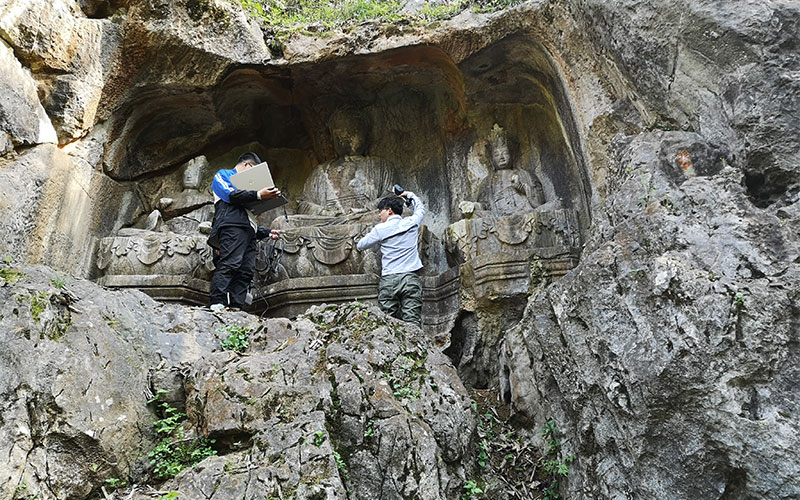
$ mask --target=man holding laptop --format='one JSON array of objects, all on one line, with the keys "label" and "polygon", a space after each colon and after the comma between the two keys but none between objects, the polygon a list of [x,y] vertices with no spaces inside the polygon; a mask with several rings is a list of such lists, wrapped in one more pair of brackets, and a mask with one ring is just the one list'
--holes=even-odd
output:
[{"label": "man holding laptop", "polygon": [[[259,227],[253,212],[260,212],[286,202],[280,191],[274,187],[268,168],[255,153],[249,152],[239,156],[234,169],[224,169],[217,172],[211,185],[215,200],[215,213],[208,244],[214,248],[214,259],[215,269],[211,284],[209,305],[212,310],[220,310],[226,307],[241,308],[245,301],[248,287],[255,271],[256,249],[256,241],[267,237],[278,239],[280,235],[279,231]],[[266,177],[246,178],[254,176],[236,176],[257,165],[266,171]]]}]

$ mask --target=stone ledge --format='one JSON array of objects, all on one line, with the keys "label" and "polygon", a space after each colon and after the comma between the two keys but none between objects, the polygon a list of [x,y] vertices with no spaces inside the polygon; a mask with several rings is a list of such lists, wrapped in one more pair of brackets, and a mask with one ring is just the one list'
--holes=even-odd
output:
[{"label": "stone ledge", "polygon": [[[561,277],[578,263],[578,256],[574,250],[566,247],[547,247],[521,251],[500,252],[481,255],[463,264],[461,271],[461,289],[471,288],[475,298],[481,300],[521,294],[528,294],[531,283],[531,274],[538,272],[543,277]],[[533,269],[538,261],[540,267],[538,271]]]},{"label": "stone ledge", "polygon": [[102,286],[112,288],[134,288],[157,300],[169,302],[177,302],[198,305],[207,305],[210,286],[210,282],[202,279],[173,275],[110,275],[99,278],[96,283]]}]

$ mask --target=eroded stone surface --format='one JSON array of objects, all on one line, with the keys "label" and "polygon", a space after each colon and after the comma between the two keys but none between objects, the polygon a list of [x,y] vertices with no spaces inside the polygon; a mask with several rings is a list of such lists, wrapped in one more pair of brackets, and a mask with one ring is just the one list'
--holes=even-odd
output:
[{"label": "eroded stone surface", "polygon": [[59,135],[59,142],[65,143],[83,135],[94,126],[106,78],[109,73],[116,65],[117,51],[121,41],[121,25],[110,20],[88,19],[80,15],[76,3],[67,0],[37,1],[7,1],[0,10],[0,29],[38,81],[38,87],[44,106],[55,125]]},{"label": "eroded stone surface", "polygon": [[[714,496],[724,492],[732,498],[791,498],[797,495],[798,453],[797,406],[791,394],[797,382],[797,344],[800,241],[796,232],[776,214],[755,210],[743,186],[742,172],[726,165],[724,158],[699,160],[695,168],[707,173],[686,178],[676,153],[663,155],[680,140],[694,139],[679,133],[651,133],[635,137],[620,153],[621,172],[579,267],[554,284],[534,290],[522,323],[505,338],[503,369],[507,396],[519,410],[539,420],[551,418],[570,423],[575,441],[568,443],[580,464],[569,488],[576,495],[603,498],[685,496]],[[682,465],[664,469],[665,463]]]},{"label": "eroded stone surface", "polygon": [[[147,490],[141,483],[149,478],[147,453],[155,446],[153,406],[147,402],[159,389],[167,392],[160,398],[187,412],[186,437],[203,435],[216,440],[217,457],[211,457],[161,486],[191,498],[215,491],[216,498],[263,498],[267,490],[294,498],[343,498],[348,488],[353,498],[373,498],[375,490],[387,497],[452,498],[460,492],[475,424],[469,398],[449,360],[435,349],[417,328],[384,316],[376,308],[357,304],[320,307],[294,322],[284,319],[265,320],[243,313],[213,313],[201,308],[160,304],[138,292],[109,292],[89,282],[69,278],[42,267],[2,268],[0,332],[5,349],[0,365],[3,416],[0,426],[3,441],[2,496],[11,498],[18,487],[40,498],[86,499],[110,478],[133,480],[140,492]],[[251,330],[250,348],[243,354],[221,350],[220,341],[228,335],[227,324]]]},{"label": "eroded stone surface", "polygon": [[[229,463],[227,474],[214,465],[187,471],[165,486],[192,496],[200,484],[228,492],[230,487],[246,498],[262,498],[265,491],[297,498],[344,498],[347,489],[351,498],[452,498],[459,493],[465,472],[462,462],[468,452],[474,422],[469,399],[448,359],[432,348],[416,327],[383,316],[375,307],[354,304],[315,308],[297,321],[271,320],[254,336],[245,357],[220,352],[193,364],[187,375],[187,412],[205,434],[231,446],[234,454],[212,460],[215,464]],[[251,443],[252,447],[243,452],[238,449]]]},{"label": "eroded stone surface", "polygon": [[0,154],[4,154],[12,149],[14,145],[25,144],[30,145],[51,142],[57,142],[57,137],[52,124],[37,96],[35,83],[30,74],[25,72],[14,56],[11,48],[5,43],[0,43],[0,70],[4,76],[0,86],[0,92],[2,96],[0,108],[0,128],[8,138],[0,142]]},{"label": "eroded stone surface", "polygon": [[[256,143],[274,158],[275,172],[296,199],[313,167],[337,156],[325,122],[338,108],[354,106],[372,119],[369,155],[392,160],[395,181],[428,198],[429,226],[437,237],[460,217],[460,202],[475,200],[492,167],[481,146],[495,122],[508,129],[523,168],[539,180],[544,197],[572,203],[585,247],[578,267],[556,283],[535,268],[496,266],[504,277],[516,272],[533,287],[514,299],[473,311],[468,293],[455,323],[466,341],[490,346],[506,337],[503,358],[479,355],[461,372],[479,383],[500,385],[509,399],[538,425],[555,416],[576,456],[565,491],[574,498],[672,497],[789,498],[796,496],[797,409],[790,389],[796,386],[798,183],[798,105],[797,6],[790,2],[749,3],[576,0],[561,2],[532,1],[500,13],[466,13],[434,26],[368,23],[327,37],[298,34],[273,59],[255,25],[232,3],[159,1],[4,2],[1,34],[26,74],[30,70],[45,109],[67,147],[30,146],[9,124],[0,131],[4,252],[13,259],[47,263],[88,275],[95,239],[136,223],[156,207],[195,206],[165,193],[180,165],[206,150],[231,151]],[[79,498],[86,490],[70,476],[79,473],[100,484],[82,462],[67,467],[65,438],[72,439],[71,453],[127,464],[134,451],[107,450],[104,439],[83,437],[91,419],[81,413],[68,431],[62,421],[44,415],[26,428],[60,428],[61,435],[21,431],[10,454],[17,475],[24,452],[34,464],[24,473],[44,475],[44,462],[59,472],[51,487]],[[180,487],[243,492],[303,481],[274,464],[227,481],[226,463],[248,463],[250,450],[271,450],[262,430],[253,428],[252,448],[232,450],[175,480]],[[165,342],[198,320],[213,330],[218,323],[179,307],[139,318],[143,326],[163,316],[175,331],[154,334],[164,357],[177,364],[187,348],[194,362],[212,350],[203,343]],[[305,402],[309,418],[281,435],[294,444],[303,432],[322,430],[337,392],[344,408],[348,382],[337,388],[309,375],[319,394]],[[348,487],[361,492],[375,486],[351,486],[331,465],[332,451],[323,444],[292,448],[317,457],[320,494],[331,496]],[[25,422],[23,407],[75,408],[45,389],[14,386],[9,411]],[[395,470],[391,452],[368,447],[355,450],[348,463],[373,474]],[[246,403],[234,401],[243,414],[217,419],[220,434],[245,427]],[[447,496],[454,492],[425,476],[403,487]],[[14,337],[9,328],[13,357],[48,344]],[[226,366],[242,360],[216,353],[196,366]],[[421,424],[401,436],[403,442],[430,443]],[[325,361],[341,380],[353,380],[326,348]],[[77,349],[75,356],[90,363],[76,378],[97,370],[94,354]],[[356,443],[364,419],[353,417],[346,443]],[[36,445],[29,435],[44,435],[51,446]],[[183,382],[171,381],[178,404]],[[36,361],[54,366],[49,350]],[[413,463],[431,463],[426,449]],[[234,380],[237,395],[248,387]],[[131,327],[133,337],[151,335]]]}]

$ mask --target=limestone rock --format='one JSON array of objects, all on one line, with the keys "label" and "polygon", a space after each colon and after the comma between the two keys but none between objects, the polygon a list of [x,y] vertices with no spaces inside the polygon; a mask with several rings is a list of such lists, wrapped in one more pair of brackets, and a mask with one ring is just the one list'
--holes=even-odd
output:
[{"label": "limestone rock", "polygon": [[86,275],[90,273],[95,236],[112,230],[141,209],[139,200],[128,186],[122,186],[96,171],[90,163],[78,156],[72,156],[53,145],[41,145],[25,152],[0,169],[0,191],[4,196],[3,208],[4,216],[0,222],[0,232],[3,236],[0,251],[16,262],[47,263],[55,267]]},{"label": "limestone rock", "polygon": [[[45,262],[83,276],[91,276],[97,241],[128,227],[141,227],[161,197],[174,200],[164,208],[163,227],[178,233],[209,221],[207,179],[182,178],[187,160],[207,154],[210,173],[246,148],[259,149],[296,200],[315,166],[334,159],[338,151],[326,123],[339,109],[354,109],[371,121],[364,154],[392,161],[391,179],[428,198],[429,230],[438,238],[455,222],[469,249],[499,235],[503,244],[524,236],[515,223],[487,233],[476,205],[460,211],[461,201],[479,201],[480,186],[492,170],[483,147],[494,122],[508,131],[516,163],[539,182],[544,199],[576,214],[575,259],[551,270],[535,258],[500,255],[449,269],[437,308],[461,301],[448,315],[461,375],[476,385],[499,386],[516,410],[539,426],[552,417],[566,434],[564,445],[576,458],[561,493],[567,498],[798,498],[797,342],[800,205],[800,71],[797,2],[534,0],[494,13],[465,12],[441,24],[367,22],[320,37],[318,31],[294,34],[273,57],[262,33],[236,2],[220,0],[8,0],[0,3],[4,100],[0,104],[1,254],[17,262]],[[93,295],[113,306],[123,329],[106,324],[102,311],[73,312],[69,296],[49,288],[50,271],[27,271],[30,280],[0,287],[4,346],[9,354],[0,360],[3,409],[0,425],[10,477],[0,478],[3,497],[24,479],[41,497],[87,498],[112,473],[142,480],[152,414],[141,409],[140,387],[150,369],[177,406],[187,397],[192,421],[218,440],[221,452],[168,483],[187,495],[249,498],[266,491],[333,498],[350,488],[359,499],[382,487],[385,497],[457,498],[469,463],[464,444],[473,427],[452,368],[413,334],[395,336],[394,323],[380,320],[374,335],[353,330],[365,309],[317,310],[290,329],[287,320],[259,321],[242,313],[216,316],[202,310],[156,305],[138,294],[108,294],[84,282],[69,283],[83,307]],[[218,351],[219,328],[227,320],[263,329],[243,357]],[[432,374],[435,385],[389,387],[410,372]],[[373,291],[373,284],[350,274],[332,284]],[[247,404],[256,390],[279,396],[268,408]],[[97,417],[137,419],[139,441],[129,419],[101,431]],[[40,143],[52,139],[48,115],[64,147]],[[316,291],[322,281],[304,277],[303,290]],[[247,380],[243,372],[252,368],[265,376]],[[459,264],[434,252],[441,266]],[[129,373],[112,371],[132,359]]]},{"label": "limestone rock", "polygon": [[57,142],[56,132],[47,114],[38,99],[35,82],[16,59],[11,48],[4,41],[0,45],[0,71],[3,75],[0,87],[0,130],[8,139],[0,141],[0,155],[12,150],[14,145],[23,144],[30,145],[51,142]]},{"label": "limestone rock", "polygon": [[451,498],[458,495],[465,474],[461,461],[467,454],[474,423],[469,400],[455,373],[442,354],[434,350],[415,327],[383,316],[375,307],[352,305],[315,308],[297,321],[275,320],[253,337],[246,357],[220,352],[193,364],[187,375],[187,412],[206,435],[229,447],[233,454],[211,460],[211,464],[188,471],[164,486],[194,497],[202,490],[224,490],[226,495],[262,498],[265,492],[299,498],[343,498],[348,489],[352,498],[390,497]]},{"label": "limestone rock", "polygon": [[44,106],[58,130],[60,142],[65,143],[83,135],[94,125],[107,73],[115,66],[121,31],[120,26],[110,20],[90,19],[81,16],[74,2],[67,0],[35,0],[31,1],[7,1],[0,8],[0,27],[8,40],[37,79]]},{"label": "limestone rock", "polygon": [[[271,57],[257,24],[248,17],[238,4],[219,0],[181,0],[172,2],[149,1],[132,3],[127,14],[118,70],[110,77],[104,100],[107,105],[105,116],[111,117],[112,131],[106,154],[107,170],[112,177],[126,180],[163,169],[188,159],[187,150],[197,151],[210,137],[231,132],[226,126],[229,121],[239,121],[241,116],[227,115],[228,109],[218,109],[218,97],[210,92],[232,68],[243,65],[264,65]],[[171,75],[164,81],[165,70]]]},{"label": "limestone rock", "polygon": [[[677,142],[693,143],[682,133],[654,133],[635,136],[621,152],[619,183],[607,198],[607,210],[598,216],[594,232],[580,265],[560,280],[533,293],[523,320],[506,338],[503,353],[507,395],[519,410],[539,420],[551,418],[571,424],[575,441],[569,444],[580,464],[570,482],[571,494],[588,497],[712,497],[725,493],[733,498],[791,498],[800,494],[795,480],[800,466],[796,421],[797,405],[791,393],[798,382],[796,336],[798,309],[800,238],[773,213],[754,209],[745,191],[741,172],[710,156],[696,163],[703,176],[684,177],[674,149]],[[664,470],[664,463],[681,464]]]},{"label": "limestone rock", "polygon": [[106,478],[125,476],[139,456],[147,451],[149,433],[142,434],[140,429],[147,429],[151,418],[145,404],[147,397],[147,360],[152,359],[132,333],[140,333],[143,318],[125,307],[125,298],[108,294],[101,303],[84,292],[98,288],[59,275],[45,268],[24,268],[24,277],[15,282],[5,282],[0,289],[2,308],[2,341],[6,348],[0,367],[0,391],[3,403],[1,429],[4,464],[0,469],[0,497],[12,498],[15,492],[45,498],[84,498]]},{"label": "limestone rock", "polygon": [[763,4],[720,4],[713,2],[684,2],[666,7],[657,1],[637,2],[635,9],[627,8],[624,3],[601,0],[583,2],[585,18],[600,46],[612,54],[619,68],[636,89],[637,97],[646,101],[652,126],[695,131],[717,144],[723,143],[728,146],[735,161],[744,165],[746,182],[755,188],[759,206],[780,198],[797,177],[798,154],[796,130],[798,126],[797,96],[800,91],[800,62],[793,48],[798,35],[797,19],[798,7],[790,2]]},{"label": "limestone rock", "polygon": [[[244,313],[212,313],[204,309],[159,304],[138,292],[110,292],[92,283],[57,274],[45,267],[3,268],[0,278],[0,336],[7,353],[0,361],[0,392],[2,396],[0,497],[9,498],[21,492],[44,499],[81,499],[90,497],[110,478],[138,482],[148,479],[148,453],[155,445],[153,406],[147,402],[159,389],[167,392],[160,398],[188,412],[187,435],[205,435],[216,440],[217,457],[211,457],[161,486],[191,498],[213,491],[220,497],[264,498],[265,490],[295,498],[343,498],[348,488],[354,498],[372,498],[377,490],[387,497],[452,498],[460,493],[475,423],[469,399],[452,366],[415,328],[383,315],[376,308],[357,304],[321,307],[294,322],[284,319],[262,320]],[[226,324],[252,331],[250,348],[242,355],[221,349],[220,342],[227,335]],[[146,490],[140,483],[129,494]]]}]

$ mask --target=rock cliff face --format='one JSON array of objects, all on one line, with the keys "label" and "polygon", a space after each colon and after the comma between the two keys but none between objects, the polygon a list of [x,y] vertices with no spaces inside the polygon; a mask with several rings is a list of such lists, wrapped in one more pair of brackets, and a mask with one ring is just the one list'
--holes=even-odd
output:
[{"label": "rock cliff face", "polygon": [[[474,386],[497,388],[516,414],[535,429],[553,418],[565,434],[564,451],[576,457],[561,491],[565,498],[798,498],[800,411],[797,400],[800,315],[800,103],[799,8],[792,2],[529,1],[493,14],[465,13],[432,25],[364,23],[323,37],[297,33],[278,48],[236,2],[195,0],[0,0],[0,194],[0,253],[16,264],[46,264],[52,268],[26,267],[20,280],[4,266],[0,319],[4,350],[0,365],[3,497],[88,498],[109,478],[145,478],[147,454],[155,444],[152,392],[160,387],[218,453],[165,485],[192,498],[265,497],[346,498],[458,498],[472,467],[470,439],[475,427],[466,394],[449,361],[418,335],[370,308],[354,305],[315,310],[297,320],[259,320],[244,313],[218,317],[199,309],[159,304],[136,292],[107,292],[79,278],[98,278],[97,249],[103,238],[166,227],[175,232],[207,219],[209,174],[250,148],[268,159],[281,189],[298,198],[314,167],[340,156],[329,123],[340,110],[357,110],[365,129],[363,158],[384,158],[393,165],[394,180],[426,196],[431,245],[450,234],[461,251],[495,244],[491,258],[452,262],[434,250],[431,267],[460,266],[460,284],[447,335],[457,373]],[[506,132],[511,168],[526,172],[543,203],[518,219],[486,216],[478,201],[496,166],[489,147],[497,123]],[[253,344],[245,357],[219,350],[222,323],[252,328]],[[209,161],[189,186],[185,175],[200,155]],[[524,238],[536,245],[536,254],[517,257]],[[513,286],[492,288],[492,267]]]},{"label": "rock cliff face", "polygon": [[[1,365],[3,402],[0,432],[4,437],[1,498],[89,498],[111,479],[142,481],[150,475],[147,456],[160,440],[155,422],[159,404],[167,404],[186,413],[185,433],[170,439],[189,442],[199,435],[214,441],[215,455],[160,487],[188,498],[344,498],[458,497],[464,481],[475,420],[470,400],[452,365],[416,328],[384,316],[375,307],[359,304],[314,309],[298,320],[274,319],[262,321],[246,312],[213,314],[203,309],[161,304],[138,292],[110,292],[86,281],[64,278],[47,268],[34,267],[3,275],[0,335],[5,347]],[[246,354],[223,350],[221,343],[231,332],[250,332]],[[133,498],[151,498],[146,489],[127,493]]]}]

